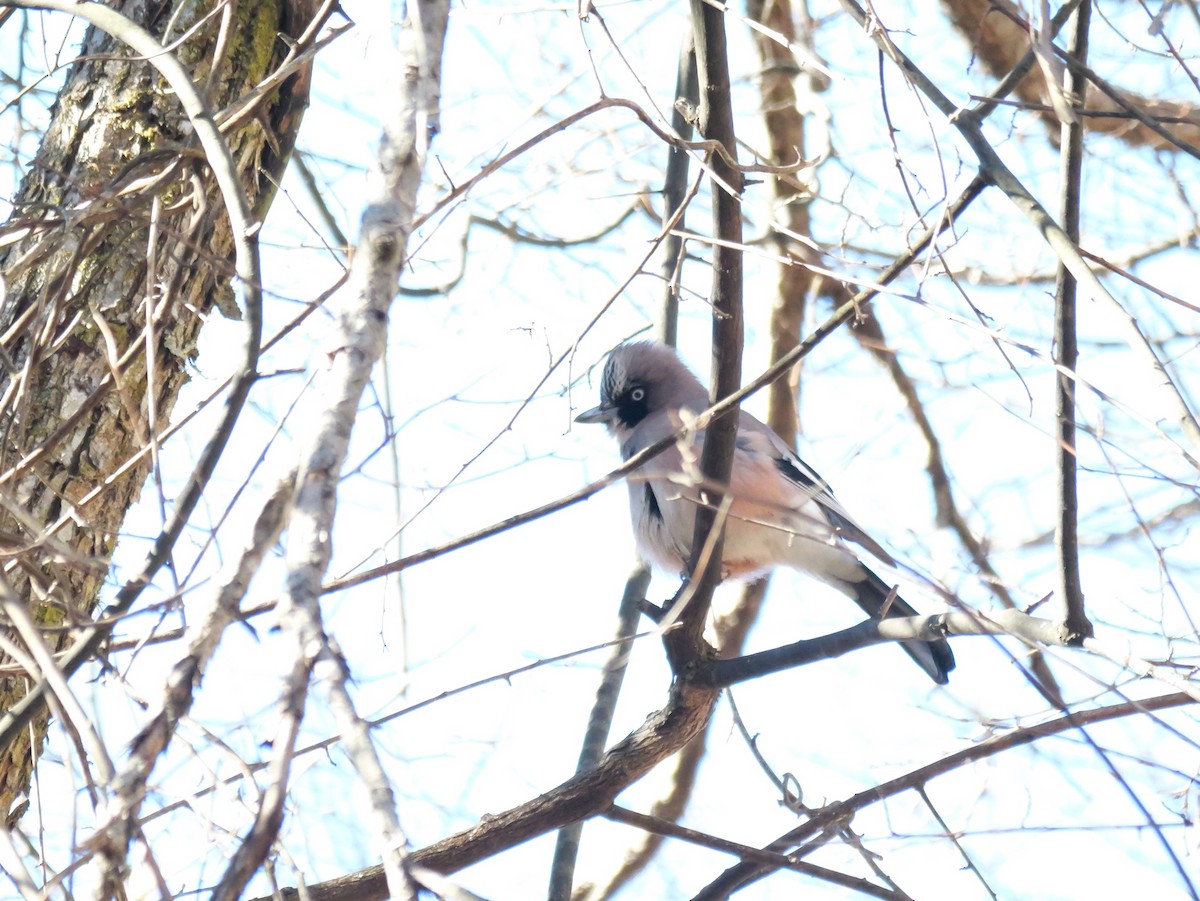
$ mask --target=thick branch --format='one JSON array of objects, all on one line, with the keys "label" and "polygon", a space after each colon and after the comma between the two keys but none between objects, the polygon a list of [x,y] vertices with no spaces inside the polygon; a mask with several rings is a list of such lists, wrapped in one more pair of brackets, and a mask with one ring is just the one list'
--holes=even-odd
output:
[{"label": "thick branch", "polygon": [[[651,715],[640,728],[611,749],[593,770],[576,776],[537,798],[502,813],[484,818],[474,827],[410,854],[411,863],[447,874],[500,853],[541,834],[606,810],[622,790],[636,781],[658,763],[673,754],[704,729],[717,697],[716,691],[676,683],[665,708]],[[388,895],[381,867],[376,866],[340,879],[304,888],[304,901],[380,901]],[[285,901],[299,901],[301,894],[290,888],[281,893]]]},{"label": "thick branch", "polygon": [[[740,246],[742,238],[740,195],[743,181],[737,163],[724,19],[724,14],[699,0],[691,0],[700,101],[698,129],[703,138],[725,149],[710,158],[712,173],[712,201],[713,233],[718,242],[712,249],[712,371],[710,399],[715,402],[736,392],[740,384],[743,335],[742,308],[742,263]],[[718,510],[702,507],[697,511],[689,569],[693,579],[684,594],[688,606],[680,617],[680,627],[665,634],[664,643],[674,671],[678,673],[712,652],[702,636],[713,591],[721,578],[723,536]],[[732,407],[716,415],[708,425],[700,463],[702,478],[714,484],[729,484],[737,426],[737,411]]]},{"label": "thick branch", "polygon": [[1018,610],[1005,609],[986,613],[964,610],[929,616],[897,617],[868,621],[831,634],[736,658],[715,660],[695,669],[689,677],[696,684],[711,687],[722,687],[783,670],[838,656],[880,643],[912,640],[935,641],[947,636],[1010,635],[1034,647],[1061,647],[1078,646],[1142,676],[1152,678],[1185,693],[1200,703],[1200,685],[1166,667],[1160,667],[1122,652],[1118,652],[1091,638],[1082,641],[1061,622],[1033,617]]},{"label": "thick branch", "polygon": [[737,658],[712,661],[694,672],[691,678],[699,685],[722,687],[782,670],[840,656],[849,652],[881,643],[910,640],[935,641],[950,635],[1013,635],[1033,644],[1065,646],[1070,636],[1059,623],[1029,616],[1019,611],[1006,609],[985,615],[971,611],[957,611],[939,615],[910,617],[891,617],[881,620],[868,620],[855,626],[817,638],[799,641],[785,646]]}]

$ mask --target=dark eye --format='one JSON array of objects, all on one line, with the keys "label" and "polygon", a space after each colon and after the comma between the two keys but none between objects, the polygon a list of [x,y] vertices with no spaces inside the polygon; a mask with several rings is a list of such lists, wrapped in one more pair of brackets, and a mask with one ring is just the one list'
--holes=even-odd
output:
[{"label": "dark eye", "polygon": [[644,388],[637,387],[630,390],[630,398],[635,402],[640,402],[644,400],[646,392]]}]

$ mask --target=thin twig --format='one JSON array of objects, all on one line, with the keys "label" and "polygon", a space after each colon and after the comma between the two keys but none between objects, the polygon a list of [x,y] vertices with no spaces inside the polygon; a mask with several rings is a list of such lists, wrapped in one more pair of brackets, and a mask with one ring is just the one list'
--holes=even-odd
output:
[{"label": "thin twig", "polygon": [[856,0],[840,0],[842,5],[880,48],[901,70],[912,85],[933,102],[959,132],[976,156],[982,172],[1016,207],[1042,236],[1048,247],[1086,290],[1092,300],[1113,312],[1131,350],[1143,360],[1155,374],[1160,389],[1175,413],[1175,421],[1193,447],[1187,458],[1193,467],[1200,469],[1200,423],[1134,317],[1109,293],[1083,258],[1076,244],[1004,162],[983,132],[978,118],[972,111],[958,108],[945,95],[892,41],[880,23],[866,13]]},{"label": "thin twig", "polygon": [[[643,450],[603,477],[578,490],[556,500],[440,545],[327,584],[323,590],[327,593],[345,590],[381,577],[431,560],[583,501],[620,480],[675,444],[688,428],[703,429],[717,416],[739,405],[741,401],[786,375],[794,365],[839,328],[857,316],[864,305],[877,295],[879,289],[871,287],[856,294],[836,309],[822,324],[758,376],[699,415],[691,426],[682,426],[669,436]],[[875,280],[880,287],[897,279],[924,251],[935,237],[951,226],[969,201],[964,198],[950,206],[949,212],[932,225]]]},{"label": "thin twig", "polygon": [[854,892],[889,901],[900,901],[902,896],[893,890],[841,872],[795,859],[783,854],[765,851],[682,826],[660,817],[643,814],[614,804],[603,812],[604,818],[656,834],[682,840],[705,848],[738,855],[747,860],[754,860],[782,869],[788,869]]},{"label": "thin twig", "polygon": [[924,785],[918,785],[914,789],[943,831],[943,835],[954,845],[963,859],[968,869],[975,874],[976,878],[983,888],[994,901],[998,901],[998,897],[989,884],[973,859],[959,840],[958,833],[950,828],[928,795]]},{"label": "thin twig", "polygon": [[[1195,703],[1193,697],[1183,693],[1173,693],[1142,700],[1125,702],[1089,710],[1075,711],[1040,724],[1018,728],[1004,735],[993,737],[858,793],[844,801],[828,804],[802,825],[790,831],[766,846],[768,850],[783,852],[836,823],[847,819],[859,811],[952,772],[966,765],[1039,740],[1093,724]],[[714,901],[769,874],[773,868],[746,861],[730,868],[695,896],[695,901]]]},{"label": "thin twig", "polygon": [[[114,796],[107,811],[107,819],[97,826],[88,844],[96,849],[101,878],[120,872],[127,860],[129,843],[138,827],[138,813],[147,793],[147,784],[152,770],[169,746],[181,721],[190,712],[207,666],[218,647],[225,628],[236,619],[240,602],[263,559],[276,542],[282,528],[294,482],[293,475],[283,481],[261,510],[246,548],[217,582],[209,607],[190,630],[187,653],[174,665],[167,679],[159,709],[142,727],[129,745],[129,753],[113,783]],[[112,891],[117,892],[119,887],[113,884]]]}]

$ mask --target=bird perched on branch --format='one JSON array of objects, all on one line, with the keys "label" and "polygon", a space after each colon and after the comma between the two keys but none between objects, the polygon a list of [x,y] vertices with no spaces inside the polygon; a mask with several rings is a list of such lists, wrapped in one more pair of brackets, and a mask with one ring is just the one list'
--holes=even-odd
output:
[{"label": "bird perched on branch", "polygon": [[[726,520],[722,567],[726,577],[750,577],[783,565],[801,570],[835,587],[858,603],[871,616],[917,616],[917,612],[859,559],[846,544],[851,541],[891,566],[893,559],[850,518],[825,481],[795,455],[770,428],[742,410],[739,416],[729,495],[731,502]],[[618,346],[609,356],[602,377],[600,404],[575,418],[579,423],[604,423],[619,442],[624,460],[676,432],[709,406],[708,391],[671,348],[651,341]],[[704,486],[698,467],[705,431],[689,430],[673,445],[627,477],[636,543],[644,559],[674,573],[684,573],[689,560],[697,505],[718,503],[722,486]],[[901,646],[936,683],[945,684],[955,663],[948,643],[944,641],[904,641]]]}]

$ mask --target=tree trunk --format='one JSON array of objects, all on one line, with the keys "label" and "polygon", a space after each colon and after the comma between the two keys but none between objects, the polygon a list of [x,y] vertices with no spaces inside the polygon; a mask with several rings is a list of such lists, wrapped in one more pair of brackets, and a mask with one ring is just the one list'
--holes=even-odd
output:
[{"label": "tree trunk", "polygon": [[[165,426],[194,354],[199,330],[212,306],[233,312],[230,230],[216,186],[181,107],[153,67],[104,33],[90,28],[52,112],[52,120],[16,198],[14,215],[0,233],[0,269],[6,290],[0,314],[0,538],[6,552],[5,578],[35,616],[51,649],[62,650],[72,643],[71,626],[91,618],[124,517],[149,473],[148,438]],[[118,5],[124,14],[163,40],[189,69],[215,115],[259,85],[289,53],[280,33],[297,39],[314,16],[314,0],[262,0],[236,3],[204,20],[218,3],[126,1]],[[286,163],[307,97],[310,70],[302,67],[259,101],[256,113],[227,135],[244,189],[261,222]],[[0,751],[0,813],[15,821],[46,731],[46,713],[15,742]],[[3,657],[0,713],[24,697],[28,678]],[[153,328],[147,341],[147,308],[153,309]],[[148,368],[146,346],[154,347]]]}]

